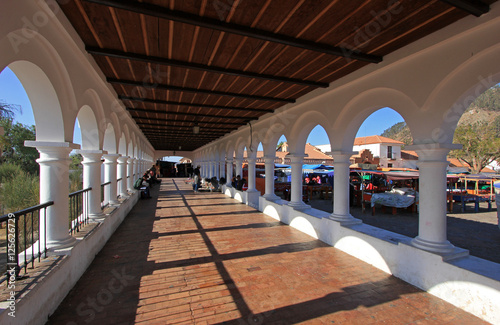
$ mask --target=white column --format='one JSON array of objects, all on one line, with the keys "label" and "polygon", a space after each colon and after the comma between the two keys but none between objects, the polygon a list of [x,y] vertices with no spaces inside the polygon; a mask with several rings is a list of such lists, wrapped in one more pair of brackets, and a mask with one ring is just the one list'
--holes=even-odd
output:
[{"label": "white column", "polygon": [[214,176],[219,180],[221,176],[219,175],[221,175],[220,170],[220,165],[221,165],[219,161],[215,161],[215,169],[214,173],[215,172]]},{"label": "white column", "polygon": [[460,149],[462,145],[423,144],[425,145],[410,145],[408,150],[415,150],[419,157],[418,165],[419,169],[419,235],[412,240],[412,245],[421,249],[441,254],[445,254],[453,252],[456,248],[447,240],[446,189],[446,171],[448,164],[446,157],[450,149]]},{"label": "white column", "polygon": [[135,191],[133,187],[133,186],[135,179],[133,170],[134,162],[135,159],[130,157],[127,161],[127,191],[129,192],[133,192]]},{"label": "white column", "polygon": [[218,178],[220,181],[220,178],[226,178],[225,171],[225,162],[226,161],[223,160],[219,161],[219,171]]},{"label": "white column", "polygon": [[243,159],[241,158],[236,158],[235,160],[234,158],[235,168],[235,173],[236,175],[240,175],[241,178],[243,178],[242,171],[243,173],[242,167]]},{"label": "white column", "polygon": [[101,208],[101,169],[102,163],[101,159],[104,152],[100,150],[79,150],[78,153],[80,153],[84,158],[82,162],[83,168],[83,188],[85,189],[91,187],[92,189],[88,195],[88,205],[89,203],[88,212],[89,218],[94,219],[100,219],[104,217]]},{"label": "white column", "polygon": [[247,159],[248,163],[248,185],[247,192],[257,192],[256,187],[256,158],[252,158],[248,157]]},{"label": "white column", "polygon": [[276,201],[280,199],[274,192],[274,166],[275,156],[266,156],[264,157],[265,161],[265,193],[263,197],[270,201]]},{"label": "white column", "polygon": [[311,207],[305,204],[302,200],[302,189],[303,185],[302,178],[302,167],[303,163],[304,155],[289,154],[288,157],[290,158],[291,162],[290,161],[292,171],[291,172],[291,201],[287,204],[297,210],[303,210]]},{"label": "white column", "polygon": [[122,156],[117,159],[118,164],[117,169],[117,177],[122,179],[119,183],[117,190],[119,194],[122,198],[126,198],[130,196],[128,195],[127,190],[127,162],[129,158],[130,157],[124,156]]},{"label": "white column", "polygon": [[226,186],[228,187],[232,187],[231,183],[233,175],[233,161],[232,159],[228,159],[226,162],[227,166],[227,173]]},{"label": "white column", "polygon": [[350,171],[349,167],[350,163],[349,159],[355,153],[351,152],[347,152],[335,151],[335,152],[326,153],[330,155],[334,158],[333,167],[334,165],[334,178],[333,201],[333,212],[329,218],[339,222],[343,225],[350,225],[363,223],[362,221],[353,217],[350,213],[349,201],[350,187],[349,181]]},{"label": "white column", "polygon": [[119,204],[117,197],[117,159],[121,156],[118,154],[107,154],[103,155],[105,168],[105,183],[111,182],[111,184],[105,186],[105,200],[111,204]]},{"label": "white column", "polygon": [[208,178],[210,178],[211,179],[214,175],[214,170],[215,164],[214,162],[210,160],[208,163],[209,170],[208,174]]},{"label": "white column", "polygon": [[[49,201],[54,201],[53,205],[47,208],[45,216],[41,210],[41,233],[46,232],[46,241],[47,247],[55,249],[62,248],[69,246],[77,241],[69,235],[69,163],[70,165],[69,153],[74,149],[79,149],[78,145],[72,143],[62,142],[25,141],[25,146],[30,147],[34,147],[40,152],[40,157],[37,161],[40,167],[40,203],[45,203]],[[43,238],[41,240],[43,245]]]}]

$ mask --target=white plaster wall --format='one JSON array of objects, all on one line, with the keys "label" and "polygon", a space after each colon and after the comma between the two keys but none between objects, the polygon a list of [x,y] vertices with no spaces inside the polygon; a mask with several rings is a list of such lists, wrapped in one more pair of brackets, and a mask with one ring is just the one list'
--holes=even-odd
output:
[{"label": "white plaster wall", "polygon": [[297,211],[287,206],[285,201],[271,202],[261,197],[260,201],[259,210],[268,215],[303,232],[351,255],[381,270],[399,278],[493,324],[500,324],[500,308],[497,303],[500,299],[500,265],[495,263],[471,256],[460,257],[464,252],[457,252],[458,258],[445,257],[424,251],[410,245],[411,238],[378,228],[363,224],[347,227],[342,226],[337,222],[328,218],[328,213],[314,209],[310,209],[303,211]]},{"label": "white plaster wall", "polygon": [[353,151],[355,151],[359,152],[365,149],[366,149],[370,150],[374,157],[381,157],[381,145],[379,144],[367,144],[365,145],[353,146]]}]

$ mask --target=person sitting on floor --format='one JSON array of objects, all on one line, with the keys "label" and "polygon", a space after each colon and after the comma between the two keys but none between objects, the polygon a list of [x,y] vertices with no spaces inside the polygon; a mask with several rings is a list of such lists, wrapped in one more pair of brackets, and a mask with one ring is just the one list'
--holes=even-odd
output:
[{"label": "person sitting on floor", "polygon": [[147,177],[148,176],[144,175],[141,180],[140,184],[139,184],[138,188],[141,192],[141,198],[146,198],[148,199],[152,197],[150,193],[150,189]]},{"label": "person sitting on floor", "polygon": [[210,181],[210,190],[213,191],[218,191],[219,189],[219,183],[216,177],[212,177],[212,179]]},{"label": "person sitting on floor", "polygon": [[243,187],[246,183],[246,179],[244,178],[242,178],[238,180],[238,183],[236,189],[240,191],[244,190],[243,189]]}]

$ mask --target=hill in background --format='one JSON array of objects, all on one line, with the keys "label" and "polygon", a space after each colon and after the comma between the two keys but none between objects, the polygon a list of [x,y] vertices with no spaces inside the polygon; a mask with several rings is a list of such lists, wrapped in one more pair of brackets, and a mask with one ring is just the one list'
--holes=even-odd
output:
[{"label": "hill in background", "polygon": [[[479,96],[469,107],[460,118],[458,125],[467,124],[472,124],[479,122],[494,123],[497,127],[497,135],[500,136],[500,86],[496,85]],[[387,129],[380,135],[386,137],[403,142],[406,145],[410,145],[413,140],[409,128],[406,124],[406,122],[399,122]]]}]

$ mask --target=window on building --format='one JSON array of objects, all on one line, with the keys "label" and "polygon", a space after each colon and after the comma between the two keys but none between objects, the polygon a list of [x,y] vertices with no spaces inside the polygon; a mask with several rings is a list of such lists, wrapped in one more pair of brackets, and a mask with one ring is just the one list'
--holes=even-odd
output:
[{"label": "window on building", "polygon": [[392,162],[391,164],[390,162],[388,165],[388,168],[392,168],[393,166]]},{"label": "window on building", "polygon": [[387,158],[389,159],[393,159],[392,150],[392,146],[388,146],[387,149]]}]

